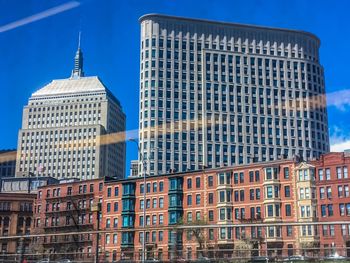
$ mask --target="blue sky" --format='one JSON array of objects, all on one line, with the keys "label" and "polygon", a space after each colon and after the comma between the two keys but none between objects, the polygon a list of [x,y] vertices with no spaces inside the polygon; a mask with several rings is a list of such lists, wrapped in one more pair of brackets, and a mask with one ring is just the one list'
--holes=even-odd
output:
[{"label": "blue sky", "polygon": [[[325,69],[326,89],[329,94],[329,123],[331,139],[334,149],[350,148],[350,70],[349,64],[350,58],[349,46],[350,40],[350,17],[347,12],[350,8],[350,1],[272,0],[239,1],[233,0],[224,1],[204,0],[199,1],[169,0],[138,1],[134,0],[78,0],[74,1],[42,0],[0,0],[0,85],[1,89],[0,104],[1,120],[0,139],[0,149],[9,148],[16,148],[18,131],[21,126],[22,110],[32,93],[53,79],[69,77],[73,66],[73,58],[77,47],[78,31],[82,30],[82,45],[85,61],[84,67],[86,75],[98,75],[108,87],[119,99],[127,116],[127,130],[138,129],[139,69],[139,27],[138,18],[145,13],[156,13],[250,24],[305,30],[316,34],[321,40],[321,63]],[[40,20],[13,28],[5,27],[10,23],[26,18],[54,7],[67,6],[75,7]],[[128,144],[127,164],[137,156],[136,145]]]}]

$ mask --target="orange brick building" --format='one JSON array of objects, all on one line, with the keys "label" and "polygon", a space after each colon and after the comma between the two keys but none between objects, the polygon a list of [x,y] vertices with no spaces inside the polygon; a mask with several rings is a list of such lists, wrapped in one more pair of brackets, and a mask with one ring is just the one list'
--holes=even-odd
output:
[{"label": "orange brick building", "polygon": [[[27,235],[31,233],[31,227],[33,212],[33,204],[36,194],[18,193],[0,193],[0,237],[12,236]],[[5,239],[0,241],[0,249],[1,253],[5,253],[9,254],[20,253],[20,239]],[[30,248],[30,239],[24,239],[23,248],[24,252],[28,252]]]}]

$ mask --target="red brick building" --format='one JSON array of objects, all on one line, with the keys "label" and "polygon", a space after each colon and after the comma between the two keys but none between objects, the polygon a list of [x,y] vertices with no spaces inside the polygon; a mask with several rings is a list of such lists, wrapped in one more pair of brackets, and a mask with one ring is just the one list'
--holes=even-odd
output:
[{"label": "red brick building", "polygon": [[[315,166],[317,174],[316,178],[318,218],[319,222],[329,222],[329,224],[324,224],[319,226],[319,233],[321,246],[326,256],[329,255],[334,254],[335,248],[344,248],[342,249],[337,249],[338,254],[343,254],[341,255],[350,257],[350,250],[345,248],[350,246],[350,194],[349,189],[350,185],[350,181],[348,172],[350,168],[350,155],[346,153],[330,153],[323,156],[318,161],[312,162]],[[331,224],[337,221],[349,221],[349,223],[339,224]]]},{"label": "red brick building", "polygon": [[[103,200],[103,210],[102,227],[110,232],[105,235],[103,239],[105,249],[111,261],[122,257],[139,259],[141,255],[143,235],[142,224],[146,220],[146,239],[147,258],[155,258],[170,259],[180,257],[190,259],[202,256],[215,257],[231,257],[238,256],[242,247],[253,251],[251,256],[266,254],[266,242],[269,256],[282,256],[283,251],[293,254],[293,249],[298,247],[297,241],[298,233],[289,227],[283,228],[275,223],[297,222],[295,162],[285,160],[280,161],[217,169],[212,169],[195,172],[162,176],[147,177],[146,187],[142,178],[135,178],[119,181],[105,182],[106,191]],[[195,232],[191,226],[201,224],[205,227]],[[260,223],[268,223],[272,225],[268,227],[253,225]],[[143,202],[143,191],[146,191],[146,203]],[[146,204],[146,219],[143,216],[143,208]]]},{"label": "red brick building", "polygon": [[[103,179],[96,179],[87,181],[61,181],[61,183],[47,186],[39,188],[34,207],[34,212],[33,233],[38,234],[47,234],[45,237],[36,238],[34,248],[38,253],[63,254],[70,258],[92,258],[95,251],[96,243],[96,234],[85,233],[86,232],[97,230],[98,220],[98,213],[94,207],[102,202],[104,186]],[[53,235],[65,233],[74,233],[76,234],[58,235]]]},{"label": "red brick building", "polygon": [[[192,172],[147,177],[145,186],[142,178],[136,177],[120,180],[110,179],[63,183],[52,186],[41,187],[35,205],[34,223],[35,231],[48,234],[97,230],[97,213],[90,211],[93,204],[102,203],[100,250],[109,262],[125,259],[139,260],[142,255],[143,239],[145,239],[146,255],[147,259],[157,258],[162,260],[183,259],[193,259],[201,257],[220,258],[267,256],[271,258],[295,255],[303,255],[313,257],[325,257],[333,255],[349,255],[350,214],[350,206],[348,169],[350,164],[350,157],[342,153],[328,153],[316,161],[302,162],[283,160]],[[96,236],[85,235],[47,236],[42,249],[57,253],[65,251],[87,256],[94,252]],[[142,213],[146,206],[146,218]],[[146,201],[142,199],[146,192]],[[143,230],[143,221],[146,226]]]},{"label": "red brick building", "polygon": [[[146,225],[146,242],[147,258],[156,258],[167,259],[180,258],[193,259],[197,257],[252,257],[256,256],[285,257],[290,255],[321,256],[334,255],[335,251],[330,251],[329,247],[345,248],[349,231],[350,220],[347,216],[347,206],[350,214],[350,202],[348,198],[348,184],[347,171],[350,159],[342,153],[325,154],[319,161],[301,162],[285,160],[185,173],[162,176],[147,177],[146,186],[143,185],[143,178],[131,178],[123,180],[106,182],[103,201],[102,226],[107,231],[102,240],[104,248],[110,261],[126,258],[140,259],[142,254],[143,219]],[[328,199],[320,196],[320,188],[329,186],[333,189],[330,191],[340,199]],[[332,224],[328,224],[328,234],[322,232],[325,226],[318,224],[331,221],[349,221],[349,224],[334,224],[334,234]],[[331,179],[322,181],[318,171],[330,169]],[[327,208],[333,206],[333,216],[323,216],[324,204]],[[347,251],[340,248],[337,253],[345,256]],[[146,205],[146,219],[143,218],[143,205]],[[143,191],[146,191],[146,201],[143,203]],[[339,166],[342,170],[342,178],[339,174]],[[195,225],[201,226],[200,230],[196,230]]]}]

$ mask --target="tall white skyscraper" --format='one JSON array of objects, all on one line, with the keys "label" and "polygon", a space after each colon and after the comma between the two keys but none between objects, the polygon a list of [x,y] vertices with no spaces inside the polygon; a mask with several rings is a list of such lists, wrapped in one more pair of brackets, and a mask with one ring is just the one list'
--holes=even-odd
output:
[{"label": "tall white skyscraper", "polygon": [[[306,159],[317,157],[322,153],[329,151],[328,120],[326,106],[323,68],[319,61],[319,39],[311,33],[301,31],[210,21],[151,14],[140,17],[141,29],[140,95],[139,138],[141,151],[148,161],[147,174],[164,174],[170,170],[177,171],[197,170],[206,167],[215,167],[270,160],[298,155]],[[144,168],[139,163],[139,173]]]},{"label": "tall white skyscraper", "polygon": [[85,77],[83,70],[83,55],[79,46],[75,59],[75,63],[71,78],[54,80],[44,87],[33,93],[23,111],[22,129],[19,131],[16,172],[16,176],[45,175],[57,178],[70,178],[89,179],[107,176],[121,178],[125,177],[125,142],[107,144],[103,137],[105,135],[117,136],[116,133],[125,131],[125,116],[120,103],[115,97],[104,85],[98,77]]}]

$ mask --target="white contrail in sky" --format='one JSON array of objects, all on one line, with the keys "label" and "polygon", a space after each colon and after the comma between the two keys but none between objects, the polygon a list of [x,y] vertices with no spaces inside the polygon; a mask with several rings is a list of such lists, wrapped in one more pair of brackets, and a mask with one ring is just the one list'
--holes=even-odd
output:
[{"label": "white contrail in sky", "polygon": [[79,6],[81,4],[77,1],[71,1],[64,4],[51,8],[39,13],[33,15],[5,25],[4,26],[0,26],[0,33],[2,33],[16,28],[37,21],[60,13],[71,9]]}]

